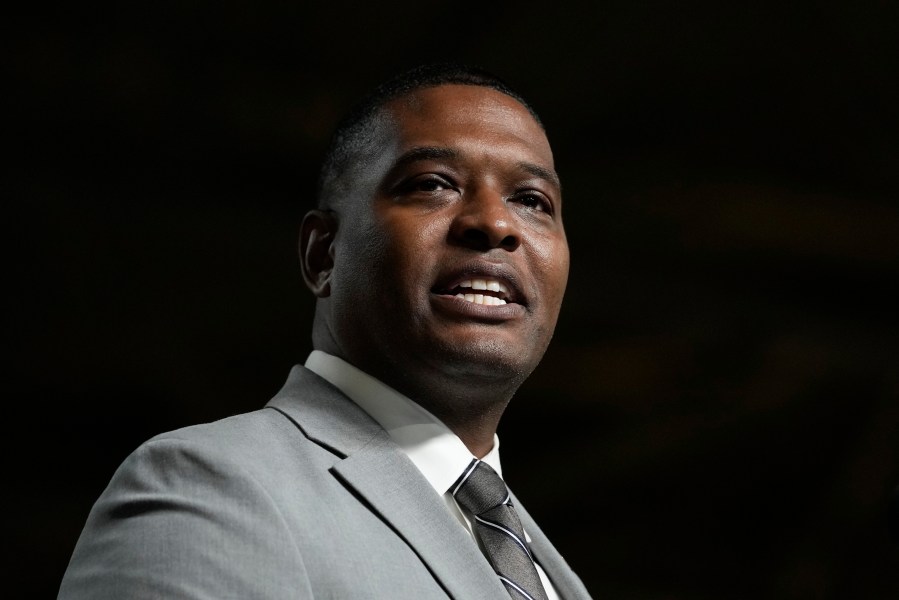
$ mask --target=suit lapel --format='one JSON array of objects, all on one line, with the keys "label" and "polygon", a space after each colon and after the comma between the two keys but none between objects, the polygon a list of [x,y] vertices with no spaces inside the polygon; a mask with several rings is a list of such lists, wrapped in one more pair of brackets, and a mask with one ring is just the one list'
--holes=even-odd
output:
[{"label": "suit lapel", "polygon": [[333,469],[337,476],[369,503],[374,511],[399,534],[418,555],[452,598],[466,598],[503,597],[505,590],[472,539],[446,509],[443,500],[418,471],[409,459],[388,440],[378,440],[337,464]]},{"label": "suit lapel", "polygon": [[420,558],[450,597],[459,599],[502,598],[508,594],[474,542],[444,506],[444,502],[408,458],[390,439],[381,426],[336,388],[303,367],[297,366],[292,371],[285,386],[267,405],[289,416],[309,439],[329,449],[341,458],[330,470],[347,487],[364,500],[370,508],[401,537]]}]

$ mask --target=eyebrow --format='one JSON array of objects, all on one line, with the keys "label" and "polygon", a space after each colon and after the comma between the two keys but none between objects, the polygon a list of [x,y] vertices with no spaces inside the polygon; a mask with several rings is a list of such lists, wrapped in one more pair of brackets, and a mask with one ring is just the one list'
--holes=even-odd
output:
[{"label": "eyebrow", "polygon": [[415,147],[402,154],[395,162],[391,170],[395,170],[415,162],[425,160],[436,160],[457,159],[461,156],[459,152],[450,148],[440,147],[425,146],[423,147]]},{"label": "eyebrow", "polygon": [[535,164],[524,162],[519,162],[518,167],[524,171],[534,176],[548,181],[556,186],[561,191],[561,182],[559,176],[555,171]]},{"label": "eyebrow", "polygon": [[[425,160],[452,160],[461,158],[460,152],[451,148],[434,146],[422,146],[412,148],[400,156],[391,168],[392,172],[415,162]],[[561,182],[557,173],[553,170],[528,162],[520,162],[516,165],[521,170],[541,179],[546,180],[561,190]]]}]

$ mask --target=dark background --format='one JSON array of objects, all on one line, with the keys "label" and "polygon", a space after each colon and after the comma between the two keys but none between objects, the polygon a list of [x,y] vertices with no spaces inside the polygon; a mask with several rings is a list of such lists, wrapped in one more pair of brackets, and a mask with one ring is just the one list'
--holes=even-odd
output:
[{"label": "dark background", "polygon": [[899,551],[888,535],[887,502],[899,479],[899,295],[894,289],[899,273],[899,5],[891,2],[721,3],[708,0],[600,2],[576,9],[563,3],[400,3],[390,9],[333,2],[238,3],[199,1],[48,5],[6,23],[7,143],[6,179],[8,343],[5,445],[5,584],[23,597],[53,597],[88,511],[121,460],[143,440],[162,431],[261,407],[308,351],[312,299],[302,286],[295,251],[298,221],[310,202],[318,160],[334,121],[368,88],[390,74],[424,60],[451,58],[480,64],[502,75],[530,99],[545,120],[565,187],[565,217],[573,255],[572,276],[557,335],[546,358],[512,404],[500,432],[507,478],[597,598],[670,599],[755,598],[895,598],[899,592]]}]

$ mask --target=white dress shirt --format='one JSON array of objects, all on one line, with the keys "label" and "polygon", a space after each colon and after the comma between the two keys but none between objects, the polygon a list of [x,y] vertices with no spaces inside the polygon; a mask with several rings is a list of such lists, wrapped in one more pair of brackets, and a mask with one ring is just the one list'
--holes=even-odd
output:
[{"label": "white dress shirt", "polygon": [[[304,362],[306,367],[339,389],[383,427],[391,438],[410,459],[438,494],[442,496],[449,511],[481,546],[471,527],[470,515],[458,505],[449,490],[474,457],[458,436],[430,412],[397,391],[339,358],[315,349]],[[502,472],[499,455],[499,439],[495,434],[493,448],[482,459],[502,477]],[[537,571],[550,600],[559,600],[559,596],[541,566],[537,564]],[[525,537],[530,540],[525,530]]]}]

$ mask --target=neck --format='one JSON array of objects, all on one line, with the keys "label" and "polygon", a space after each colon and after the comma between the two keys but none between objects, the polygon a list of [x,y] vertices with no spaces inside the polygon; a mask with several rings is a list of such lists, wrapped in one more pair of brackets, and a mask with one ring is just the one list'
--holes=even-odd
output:
[{"label": "neck", "polygon": [[396,376],[397,370],[372,368],[377,365],[356,365],[360,368],[414,401],[440,419],[451,431],[457,435],[475,457],[481,458],[491,450],[499,422],[515,390],[505,386],[490,385],[491,382],[471,375],[455,377],[412,377],[407,370],[400,378]]},{"label": "neck", "polygon": [[446,402],[432,403],[427,400],[413,397],[413,399],[443,422],[452,432],[456,434],[474,456],[481,459],[493,449],[494,439],[500,419],[507,403],[503,401],[502,405],[486,407],[482,404],[470,411],[461,411],[457,405]]},{"label": "neck", "polygon": [[501,417],[510,400],[529,372],[500,368],[496,364],[473,360],[461,360],[451,356],[403,357],[402,364],[396,364],[388,355],[369,352],[362,348],[343,348],[330,333],[330,328],[324,326],[313,330],[313,347],[339,357],[401,393],[429,411],[457,435],[474,456],[481,458],[492,449],[494,437]]}]

